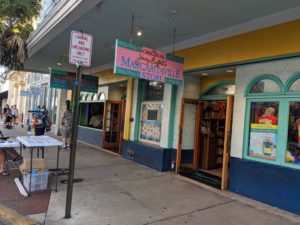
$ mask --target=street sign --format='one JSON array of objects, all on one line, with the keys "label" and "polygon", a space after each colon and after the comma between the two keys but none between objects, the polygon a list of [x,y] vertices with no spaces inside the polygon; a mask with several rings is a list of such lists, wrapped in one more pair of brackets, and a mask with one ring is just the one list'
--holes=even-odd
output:
[{"label": "street sign", "polygon": [[21,90],[20,92],[20,96],[29,96],[30,94],[28,90]]},{"label": "street sign", "polygon": [[69,59],[69,63],[72,64],[84,66],[88,67],[91,66],[92,45],[93,38],[91,35],[75,31],[72,31],[71,34],[70,38]]},{"label": "street sign", "polygon": [[[52,88],[56,88],[68,90],[73,90],[75,85],[76,79],[76,74],[72,72],[69,72],[56,69],[51,69],[50,86]],[[97,93],[98,89],[99,77],[87,75],[82,75],[81,90],[81,91]]]},{"label": "street sign", "polygon": [[30,86],[29,91],[29,95],[37,96],[39,95],[43,95],[43,91],[44,91],[42,87],[38,86]]}]

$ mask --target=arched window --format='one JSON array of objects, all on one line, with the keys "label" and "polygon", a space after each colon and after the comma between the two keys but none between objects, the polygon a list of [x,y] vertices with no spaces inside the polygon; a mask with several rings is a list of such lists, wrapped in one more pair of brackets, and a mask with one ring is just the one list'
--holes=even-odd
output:
[{"label": "arched window", "polygon": [[93,94],[87,94],[86,97],[86,101],[92,101]]},{"label": "arched window", "polygon": [[267,75],[261,75],[257,77],[248,84],[250,85],[247,86],[245,95],[248,96],[257,96],[272,95],[276,94],[278,95],[282,94],[283,90],[283,85],[280,79],[275,76],[270,74],[265,74]]},{"label": "arched window", "polygon": [[244,157],[248,159],[296,168],[300,169],[300,157],[298,154],[298,149],[300,145],[300,131],[300,102],[298,96],[300,92],[300,73],[293,75],[284,86],[280,79],[273,75],[261,75],[251,81],[247,87],[245,93],[247,98],[246,111],[246,122],[244,135]]},{"label": "arched window", "polygon": [[206,91],[205,91],[201,94],[200,98],[203,99],[227,99],[225,98],[229,95],[234,95],[235,93],[235,82],[233,81],[223,81],[209,87]]},{"label": "arched window", "polygon": [[93,94],[92,100],[94,101],[98,101],[98,94]]},{"label": "arched window", "polygon": [[293,75],[293,76],[289,78],[285,86],[285,94],[290,95],[300,94],[300,72],[297,73]]},{"label": "arched window", "polygon": [[97,98],[101,101],[105,101],[105,95],[102,91],[99,95],[99,98]]}]

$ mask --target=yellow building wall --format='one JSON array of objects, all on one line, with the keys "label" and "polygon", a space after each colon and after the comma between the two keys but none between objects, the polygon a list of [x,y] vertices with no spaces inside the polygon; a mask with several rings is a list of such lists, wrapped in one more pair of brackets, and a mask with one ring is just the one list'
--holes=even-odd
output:
[{"label": "yellow building wall", "polygon": [[91,75],[96,76],[100,77],[99,78],[99,84],[103,85],[108,84],[106,85],[113,83],[119,82],[126,81],[130,78],[126,76],[117,75],[113,73],[113,69],[109,69],[104,71],[94,73]]},{"label": "yellow building wall", "polygon": [[257,59],[261,59],[274,56],[285,55],[300,52],[300,20],[294,21],[254,31],[206,44],[176,52],[176,55],[184,57],[185,61],[184,66],[184,70],[188,70],[208,67],[251,60]]},{"label": "yellow building wall", "polygon": [[208,88],[217,83],[224,81],[235,81],[235,74],[231,73],[233,74],[226,74],[222,75],[210,76],[201,77],[200,82],[201,83],[200,88],[200,93],[201,93],[205,92]]}]

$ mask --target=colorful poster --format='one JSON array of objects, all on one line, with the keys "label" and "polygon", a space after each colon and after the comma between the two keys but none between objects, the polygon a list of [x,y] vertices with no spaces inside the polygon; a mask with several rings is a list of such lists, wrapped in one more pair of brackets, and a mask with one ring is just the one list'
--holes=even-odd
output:
[{"label": "colorful poster", "polygon": [[252,156],[259,158],[267,159],[272,160],[276,160],[276,154],[278,142],[278,136],[276,132],[271,132],[263,131],[265,132],[255,131],[251,130],[250,135],[249,151],[249,155]]},{"label": "colorful poster", "polygon": [[116,74],[130,76],[136,78],[156,81],[168,83],[173,84],[181,84],[183,79],[183,65],[184,61],[183,58],[172,55],[167,54],[156,50],[145,47],[140,46],[136,44],[117,39],[116,42],[115,52],[114,73]]},{"label": "colorful poster", "polygon": [[161,124],[162,108],[162,104],[160,103],[142,103],[142,107],[141,124],[140,138],[145,140],[147,141],[156,142],[160,143],[161,131]]}]

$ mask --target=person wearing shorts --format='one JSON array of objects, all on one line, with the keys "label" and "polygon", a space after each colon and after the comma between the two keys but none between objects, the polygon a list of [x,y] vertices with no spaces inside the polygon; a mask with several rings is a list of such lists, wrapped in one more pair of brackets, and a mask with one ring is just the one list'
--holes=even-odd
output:
[{"label": "person wearing shorts", "polygon": [[63,144],[63,149],[67,149],[68,150],[70,149],[71,139],[72,129],[73,117],[71,109],[70,101],[68,100],[66,100],[66,110],[63,115],[62,120],[62,126]]}]

